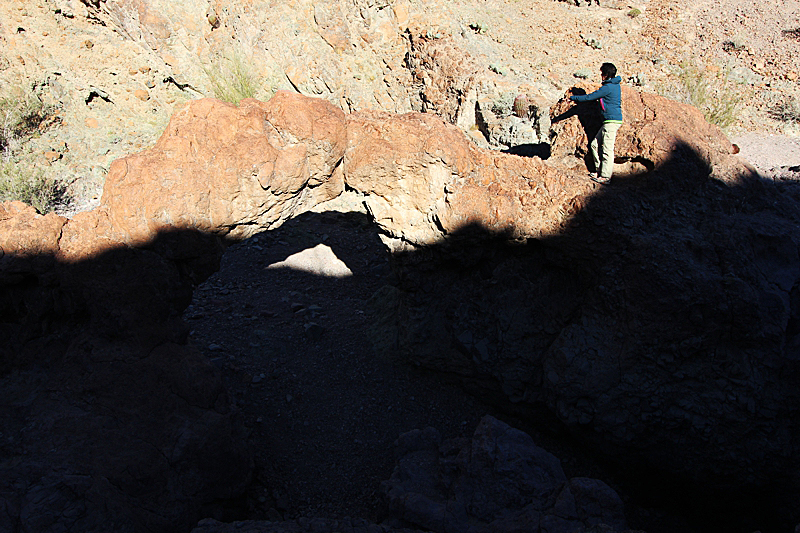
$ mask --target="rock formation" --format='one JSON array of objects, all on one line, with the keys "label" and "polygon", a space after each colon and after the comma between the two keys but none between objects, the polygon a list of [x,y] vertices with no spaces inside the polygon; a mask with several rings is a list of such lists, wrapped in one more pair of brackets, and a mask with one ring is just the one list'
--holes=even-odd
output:
[{"label": "rock formation", "polygon": [[624,531],[626,527],[623,504],[616,492],[601,481],[587,478],[567,479],[557,458],[535,445],[530,436],[487,415],[481,422],[470,441],[459,439],[444,442],[434,428],[402,434],[397,442],[399,459],[391,479],[383,484],[391,514],[405,522],[433,532],[507,532],[512,531],[583,532],[602,524],[610,531]]},{"label": "rock formation", "polygon": [[[325,101],[281,91],[267,103],[245,100],[239,108],[213,100],[194,101],[176,113],[156,147],[113,163],[99,208],[69,220],[6,203],[1,214],[3,330],[18,340],[4,350],[3,379],[12,399],[1,424],[23,442],[5,444],[2,493],[9,494],[0,523],[95,530],[104,518],[124,508],[129,530],[168,530],[167,524],[187,524],[209,502],[234,495],[247,479],[248,467],[235,417],[213,371],[183,341],[179,316],[194,286],[215,269],[225,240],[244,239],[259,229],[268,229],[350,188],[361,196],[395,254],[401,300],[388,318],[397,350],[411,362],[462,377],[466,385],[527,417],[545,406],[573,432],[611,457],[709,490],[768,495],[772,503],[758,511],[796,520],[799,479],[795,464],[797,395],[798,190],[792,185],[759,180],[731,156],[724,136],[688,107],[651,95],[626,92],[626,115],[636,127],[619,131],[620,154],[652,170],[619,178],[603,189],[582,178],[586,170],[571,154],[580,154],[593,120],[578,107],[574,118],[564,102],[556,106],[552,162],[479,150],[456,128],[431,115],[360,112],[347,115]],[[94,463],[91,444],[108,440],[121,452]],[[45,507],[64,510],[37,523]],[[145,466],[135,462],[141,452],[154,459]],[[63,420],[85,418],[77,430]],[[131,405],[151,405],[147,416]]]},{"label": "rock formation", "polygon": [[305,518],[288,522],[245,521],[226,524],[211,519],[200,522],[192,533],[224,533],[244,530],[256,533],[333,533],[340,531],[371,533],[411,533],[419,530],[437,533],[464,532],[486,532],[579,533],[591,531],[610,533],[626,531],[623,503],[614,490],[601,481],[588,478],[567,479],[557,458],[535,445],[530,436],[487,415],[480,423],[471,439],[443,440],[435,428],[411,431],[400,436],[396,444],[398,459],[392,478],[383,484],[390,519],[379,525],[367,521]]},{"label": "rock formation", "polygon": [[[0,348],[0,383],[5,403],[0,419],[2,459],[0,463],[0,531],[57,531],[72,528],[84,531],[166,531],[188,527],[209,512],[213,503],[239,495],[249,480],[251,465],[243,428],[215,369],[198,351],[183,344],[185,329],[180,325],[179,312],[191,299],[191,285],[177,263],[152,250],[122,246],[67,260],[62,257],[67,220],[55,215],[41,216],[20,203],[0,206],[0,272],[3,344]],[[178,250],[156,238],[150,245]],[[186,234],[181,242],[202,242]]]}]

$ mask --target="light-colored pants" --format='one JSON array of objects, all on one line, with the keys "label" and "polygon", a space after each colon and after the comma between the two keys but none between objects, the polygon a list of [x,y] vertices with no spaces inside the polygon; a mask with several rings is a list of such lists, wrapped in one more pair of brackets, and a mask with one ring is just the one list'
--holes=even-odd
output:
[{"label": "light-colored pants", "polygon": [[[614,148],[616,136],[621,124],[613,122],[604,122],[602,126],[590,144],[590,151],[594,163],[595,169],[602,178],[609,178],[612,176],[614,164]],[[600,148],[598,157],[598,143]]]}]

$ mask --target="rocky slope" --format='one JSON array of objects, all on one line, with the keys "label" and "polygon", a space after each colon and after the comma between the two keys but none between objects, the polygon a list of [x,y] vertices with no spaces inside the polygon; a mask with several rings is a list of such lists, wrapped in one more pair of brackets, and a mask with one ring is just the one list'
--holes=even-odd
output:
[{"label": "rocky slope", "polygon": [[[696,101],[738,100],[740,113],[731,130],[793,131],[798,121],[796,30],[799,26],[797,0],[754,4],[737,0],[681,6],[664,0],[588,3],[541,0],[489,2],[336,1],[250,2],[234,5],[216,2],[169,2],[158,0],[43,0],[31,3],[4,3],[0,8],[0,77],[7,92],[16,88],[38,95],[55,110],[57,124],[10,155],[21,168],[35,167],[69,185],[72,204],[61,209],[69,214],[97,205],[105,176],[113,160],[153,144],[173,111],[185,101],[215,93],[215,83],[245,77],[257,97],[266,98],[279,88],[293,89],[307,95],[323,97],[347,112],[366,109],[400,112],[413,110],[435,112],[466,130],[483,131],[474,139],[497,146],[546,141],[520,123],[503,123],[504,134],[490,134],[480,112],[495,111],[508,118],[515,95],[527,94],[546,110],[580,76],[595,79],[599,62],[613,60],[628,83],[679,98],[688,98],[687,83],[696,90]],[[696,84],[687,65],[697,65],[705,76]]]},{"label": "rocky slope", "polygon": [[[11,530],[107,529],[138,531],[189,529],[204,515],[227,519],[255,474],[244,434],[258,419],[244,421],[221,382],[219,348],[211,349],[219,321],[208,322],[206,358],[187,342],[188,329],[181,318],[194,288],[217,269],[226,245],[278,227],[307,211],[358,205],[392,255],[393,278],[369,300],[375,323],[359,335],[376,341],[376,352],[453,377],[483,400],[535,426],[544,411],[581,442],[602,452],[626,476],[669,484],[731,527],[782,528],[797,521],[796,380],[797,192],[790,167],[762,177],[736,157],[730,141],[695,109],[645,92],[627,90],[615,186],[601,190],[584,178],[583,158],[598,117],[562,98],[578,72],[610,57],[636,84],[673,90],[688,72],[678,61],[688,58],[722,70],[710,94],[724,97],[732,73],[748,67],[738,88],[753,98],[738,127],[760,121],[772,130],[792,125],[791,117],[775,115],[776,101],[794,96],[793,3],[765,8],[729,2],[717,10],[700,3],[686,8],[652,0],[635,13],[617,1],[586,6],[540,0],[526,3],[303,2],[239,4],[101,0],[2,5],[3,76],[18,86],[31,85],[60,109],[55,125],[7,154],[16,165],[36,160],[71,184],[73,217],[41,216],[19,204],[3,204],[0,219],[2,306],[4,411],[0,525]],[[528,478],[499,482],[508,498],[484,501],[478,489],[505,460],[487,451],[492,467],[464,459],[484,448],[482,424],[472,443],[424,438],[406,451],[386,489],[384,525],[344,520],[346,527],[503,530],[518,522],[547,531],[625,526],[608,487],[555,475],[529,509],[508,502],[530,498]],[[193,97],[213,90],[213,80],[244,65],[256,72],[263,97],[284,86],[268,103],[245,99],[239,107]],[[337,529],[339,521],[248,525],[273,530]],[[772,18],[788,28],[738,40],[731,31],[750,32]],[[281,492],[267,485],[263,512],[275,511]],[[155,147],[111,163],[116,157],[146,147],[166,127]],[[303,331],[309,340],[325,330],[311,320]],[[508,156],[489,147],[550,158]],[[526,108],[513,112],[513,101],[522,93]],[[465,511],[440,519],[442,508]],[[532,467],[555,471],[548,459]],[[483,506],[463,505],[479,495]],[[228,527],[208,520],[201,528]],[[262,467],[271,451],[258,451]]]},{"label": "rocky slope", "polygon": [[[237,451],[239,425],[224,396],[213,387],[198,387],[193,372],[209,372],[208,363],[184,355],[185,332],[178,314],[188,305],[188,290],[218,268],[222,242],[241,240],[347,193],[358,195],[393,255],[398,279],[375,299],[381,348],[422,366],[456,376],[483,398],[532,420],[545,406],[572,432],[607,455],[644,471],[664,471],[680,484],[697,485],[737,504],[736,495],[759,499],[754,519],[795,521],[798,483],[793,464],[795,433],[794,294],[797,283],[796,186],[766,181],[732,154],[734,148],[719,129],[706,124],[697,110],[647,93],[629,93],[624,105],[635,126],[620,130],[620,155],[642,163],[644,170],[615,178],[616,186],[601,189],[581,176],[580,154],[598,119],[592,110],[567,106],[565,99],[553,108],[553,162],[478,149],[456,128],[429,114],[345,113],[325,101],[282,91],[265,103],[247,99],[238,107],[215,100],[197,100],[176,113],[156,147],[113,163],[99,208],[68,218],[38,215],[18,204],[5,204],[2,218],[3,282],[8,288],[4,327],[15,342],[4,352],[4,378],[15,393],[3,427],[27,418],[23,441],[4,465],[14,483],[3,488],[9,525],[51,504],[33,495],[41,474],[38,469],[17,468],[27,453],[43,458],[39,430],[47,413],[89,404],[134,429],[165,417],[180,435],[179,451],[202,449],[214,457],[174,456],[169,434],[145,439],[169,459],[166,478],[224,456],[225,470],[190,474],[188,483],[166,481],[196,492],[207,483],[231,497],[249,476],[247,452]],[[223,496],[163,493],[132,465],[141,455],[131,452],[118,467],[111,461],[90,466],[70,453],[40,463],[75,475],[110,480],[130,502],[130,530],[186,523]],[[155,402],[146,415],[123,406],[141,403],[108,386],[104,371],[124,362],[131,375],[156,379],[144,392]],[[104,491],[93,508],[77,510],[66,492],[85,498],[84,489],[56,485],[54,494],[69,509],[51,522],[94,527],[110,504]],[[63,366],[58,382],[74,383],[61,398],[40,375],[47,360]],[[226,428],[213,448],[203,445],[204,425],[214,420]],[[403,497],[389,504],[407,521],[422,512]],[[196,410],[185,422],[176,421],[175,392]],[[88,440],[105,439],[106,426],[84,425]],[[162,376],[162,356],[184,368]],[[25,398],[56,401],[33,411]],[[178,515],[153,510],[152,497]],[[66,425],[54,434],[66,437],[75,430]],[[436,529],[425,517],[410,523]],[[489,525],[501,518],[482,514]]]}]

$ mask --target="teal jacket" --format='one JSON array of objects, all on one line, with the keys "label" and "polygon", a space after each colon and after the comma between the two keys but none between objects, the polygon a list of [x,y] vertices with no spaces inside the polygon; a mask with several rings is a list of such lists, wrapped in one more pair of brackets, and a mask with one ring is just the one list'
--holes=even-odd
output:
[{"label": "teal jacket", "polygon": [[599,100],[600,102],[602,116],[604,121],[622,121],[621,96],[621,91],[620,86],[621,78],[618,76],[603,81],[600,89],[588,95],[576,95],[570,96],[570,100],[580,102]]}]

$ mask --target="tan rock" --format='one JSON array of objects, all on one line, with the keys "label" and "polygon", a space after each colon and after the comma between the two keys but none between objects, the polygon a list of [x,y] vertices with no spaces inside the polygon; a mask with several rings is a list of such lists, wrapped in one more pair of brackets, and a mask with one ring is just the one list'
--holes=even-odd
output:
[{"label": "tan rock", "polygon": [[374,112],[359,112],[348,116],[348,148],[345,160],[345,179],[348,186],[367,195],[365,201],[379,226],[390,235],[416,245],[431,244],[456,231],[470,225],[479,225],[497,233],[508,232],[509,236],[539,236],[556,231],[581,204],[591,189],[588,180],[577,179],[569,170],[551,167],[538,159],[513,156],[477,149],[459,129],[432,115],[415,113],[396,115]]},{"label": "tan rock", "polygon": [[55,256],[59,249],[59,237],[67,219],[52,213],[42,216],[34,208],[23,203],[15,202],[0,203],[0,261],[10,257],[26,258],[40,256]]},{"label": "tan rock", "polygon": [[99,123],[98,120],[92,117],[87,117],[84,122],[84,123],[86,127],[91,129],[95,129],[99,127]]},{"label": "tan rock", "polygon": [[150,96],[148,91],[143,89],[137,89],[134,93],[135,97],[143,101],[146,101],[150,99]]}]

